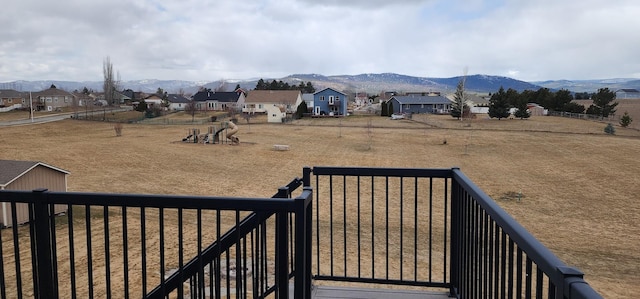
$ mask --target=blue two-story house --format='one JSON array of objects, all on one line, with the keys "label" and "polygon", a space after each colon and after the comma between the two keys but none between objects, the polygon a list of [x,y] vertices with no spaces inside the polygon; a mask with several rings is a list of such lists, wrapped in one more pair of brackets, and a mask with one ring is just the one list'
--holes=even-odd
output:
[{"label": "blue two-story house", "polygon": [[313,115],[336,115],[345,116],[347,112],[347,95],[344,93],[335,90],[331,88],[326,88],[313,94]]}]

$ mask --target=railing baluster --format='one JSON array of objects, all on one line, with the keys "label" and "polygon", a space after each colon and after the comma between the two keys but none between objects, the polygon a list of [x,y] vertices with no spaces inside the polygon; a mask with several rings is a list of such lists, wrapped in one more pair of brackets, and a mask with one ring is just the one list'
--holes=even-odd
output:
[{"label": "railing baluster", "polygon": [[103,208],[103,214],[104,236],[104,245],[105,267],[105,273],[106,295],[107,299],[111,299],[111,275],[110,258],[109,225],[109,212],[108,207],[106,204]]},{"label": "railing baluster", "polygon": [[145,295],[147,294],[147,271],[146,262],[147,264],[146,255],[146,211],[144,207],[140,207],[140,230],[141,236],[140,241],[141,239],[141,268],[142,290],[142,294]]},{"label": "railing baluster", "polygon": [[347,187],[346,176],[342,176],[343,178],[343,199],[342,197],[343,205],[343,241],[343,249],[344,265],[343,263],[344,271],[344,276],[347,277],[348,275],[348,268],[347,264],[348,258],[347,260],[348,255],[347,250]]},{"label": "railing baluster", "polygon": [[94,298],[94,292],[93,288],[94,284],[93,279],[93,267],[92,263],[93,259],[92,254],[93,251],[92,246],[91,219],[91,205],[85,205],[85,217],[86,233],[85,231],[86,238],[87,260],[87,271],[88,281],[87,285],[89,294],[89,298]]},{"label": "railing baluster", "polygon": [[123,275],[124,291],[123,289],[125,299],[130,299],[129,271],[129,261],[128,238],[128,234],[127,207],[123,205],[122,210],[122,228],[123,256],[123,267],[124,271]]},{"label": "railing baluster", "polygon": [[[17,297],[18,299],[22,299],[22,280],[21,267],[20,250],[20,246],[18,240],[17,206],[15,202],[11,202],[12,225],[14,252],[15,269],[16,275]],[[31,251],[32,263],[35,262],[35,244],[31,242]],[[35,266],[32,266],[33,279],[34,283],[34,293],[37,293],[38,289],[35,285],[35,277],[37,277],[35,271]],[[33,240],[34,235],[33,231],[35,228],[32,224],[30,227],[31,240]],[[30,221],[34,221],[31,217],[32,213],[32,205],[29,204],[29,209]]]}]

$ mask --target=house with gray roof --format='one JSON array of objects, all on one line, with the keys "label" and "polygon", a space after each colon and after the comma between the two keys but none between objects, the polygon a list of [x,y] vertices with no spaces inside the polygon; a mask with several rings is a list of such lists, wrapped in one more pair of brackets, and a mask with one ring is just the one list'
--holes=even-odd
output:
[{"label": "house with gray roof", "polygon": [[196,102],[196,107],[200,110],[216,111],[237,110],[241,108],[244,105],[246,96],[242,90],[231,92],[212,91],[208,89],[198,91],[198,92],[192,96],[192,100]]},{"label": "house with gray roof", "polygon": [[0,108],[6,107],[10,107],[12,109],[16,108],[29,107],[29,97],[28,93],[20,92],[15,90],[9,89],[0,89]]},{"label": "house with gray roof", "polygon": [[69,107],[73,105],[77,105],[77,100],[74,94],[61,89],[56,88],[54,84],[50,88],[39,92],[33,93],[33,104],[35,109],[40,111],[41,110],[52,111],[64,107]]},{"label": "house with gray roof", "polygon": [[191,100],[179,94],[168,94],[167,96],[167,100],[169,103],[169,110],[181,111],[185,110],[186,106],[191,102]]},{"label": "house with gray roof", "polygon": [[405,113],[421,113],[444,114],[450,113],[452,101],[441,95],[437,94],[425,94],[424,96],[420,95],[406,96],[393,96],[386,102],[392,104],[392,113],[396,114]]},{"label": "house with gray roof", "polygon": [[639,91],[636,89],[620,89],[615,92],[616,96],[616,99],[640,99],[640,91]]}]

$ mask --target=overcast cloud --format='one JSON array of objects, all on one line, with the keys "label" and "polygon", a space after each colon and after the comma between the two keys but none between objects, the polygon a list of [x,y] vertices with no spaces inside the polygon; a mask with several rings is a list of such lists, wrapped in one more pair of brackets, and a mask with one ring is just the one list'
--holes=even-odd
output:
[{"label": "overcast cloud", "polygon": [[2,4],[0,15],[0,82],[19,80],[60,80],[89,81],[102,80],[102,62],[108,55],[122,80],[163,79],[210,81],[222,79],[277,78],[296,73],[313,73],[335,75],[390,72],[423,77],[451,77],[461,75],[467,67],[469,74],[501,75],[527,81],[561,79],[640,78],[640,3],[636,0],[540,0],[536,1],[506,0],[485,1],[481,0],[407,0],[393,1],[371,0],[164,0],[61,0],[55,1],[12,0]]}]

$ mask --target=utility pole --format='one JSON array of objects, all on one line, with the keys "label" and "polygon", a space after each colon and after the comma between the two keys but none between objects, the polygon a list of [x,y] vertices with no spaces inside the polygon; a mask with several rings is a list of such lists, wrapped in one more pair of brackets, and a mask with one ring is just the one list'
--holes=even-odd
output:
[{"label": "utility pole", "polygon": [[30,116],[32,124],[34,122],[33,115],[33,106],[32,95],[31,91],[29,92],[30,96]]}]

